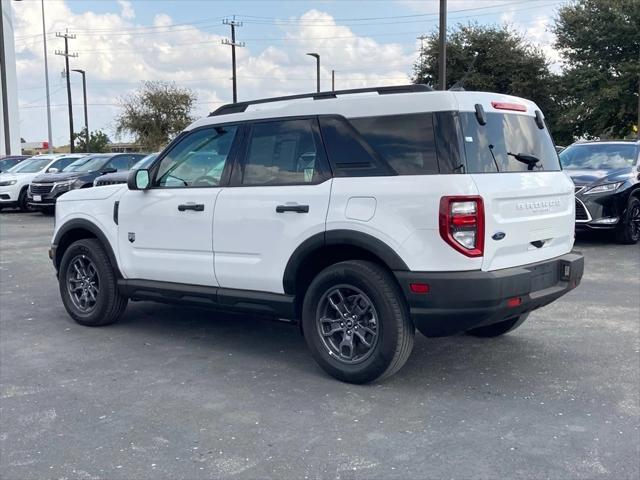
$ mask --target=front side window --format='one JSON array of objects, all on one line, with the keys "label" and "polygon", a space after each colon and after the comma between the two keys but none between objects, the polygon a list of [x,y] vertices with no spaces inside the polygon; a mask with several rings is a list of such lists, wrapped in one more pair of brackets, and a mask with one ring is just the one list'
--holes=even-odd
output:
[{"label": "front side window", "polygon": [[130,168],[131,161],[131,157],[127,155],[117,155],[109,161],[107,165],[105,165],[105,169],[109,168],[113,168],[119,171],[124,171]]},{"label": "front side window", "polygon": [[475,113],[461,111],[460,115],[468,173],[524,172],[529,171],[560,171],[560,166],[557,154],[550,135],[546,128],[541,129],[537,126],[535,117],[528,115],[496,113],[486,113],[486,125],[481,125],[477,119]]},{"label": "front side window", "polygon": [[350,119],[351,123],[372,148],[400,175],[422,175],[439,173],[434,136],[432,114],[419,113],[413,114],[382,116]]},{"label": "front side window", "polygon": [[169,188],[184,187],[215,187],[220,185],[222,174],[230,153],[238,127],[234,126],[218,126],[210,128],[201,129],[187,135],[173,147],[161,161],[158,170],[154,186]]},{"label": "front side window", "polygon": [[82,172],[84,173],[96,171],[101,169],[107,161],[108,157],[101,155],[97,156],[92,156],[80,158],[69,165],[63,170],[66,172]]},{"label": "front side window", "polygon": [[568,147],[560,153],[560,158],[563,168],[570,170],[587,169],[616,169],[634,166],[638,154],[638,147],[632,143],[627,144],[617,143],[593,143],[573,145]]},{"label": "front side window", "polygon": [[242,172],[242,185],[273,185],[302,184],[315,182],[320,178],[321,174],[317,160],[318,152],[310,120],[306,119],[292,120],[255,123],[252,128]]}]

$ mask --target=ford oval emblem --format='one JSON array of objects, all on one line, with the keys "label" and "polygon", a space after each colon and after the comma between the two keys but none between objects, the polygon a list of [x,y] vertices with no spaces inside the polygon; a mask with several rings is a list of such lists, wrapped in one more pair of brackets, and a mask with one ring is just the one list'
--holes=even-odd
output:
[{"label": "ford oval emblem", "polygon": [[498,241],[504,239],[506,235],[506,233],[502,232],[497,232],[492,235],[492,239]]}]

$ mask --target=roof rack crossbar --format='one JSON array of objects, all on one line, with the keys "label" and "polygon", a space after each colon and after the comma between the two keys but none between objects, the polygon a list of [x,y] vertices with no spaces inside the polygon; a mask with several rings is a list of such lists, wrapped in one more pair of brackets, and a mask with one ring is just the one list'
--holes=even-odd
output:
[{"label": "roof rack crossbar", "polygon": [[339,95],[355,94],[362,93],[375,92],[381,95],[401,93],[421,92],[432,91],[432,88],[424,84],[409,84],[411,85],[391,86],[351,89],[302,94],[253,100],[224,105],[209,114],[210,117],[228,114],[244,112],[251,105],[309,98],[316,100],[335,98]]}]

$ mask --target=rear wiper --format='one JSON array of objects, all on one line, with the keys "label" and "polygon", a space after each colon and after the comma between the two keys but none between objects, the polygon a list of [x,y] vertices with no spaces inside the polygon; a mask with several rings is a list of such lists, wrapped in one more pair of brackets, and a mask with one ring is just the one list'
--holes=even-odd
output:
[{"label": "rear wiper", "polygon": [[528,170],[532,170],[540,160],[538,157],[532,155],[519,153],[515,154],[511,152],[507,152],[507,155],[514,157],[517,160],[524,163],[528,166]]}]

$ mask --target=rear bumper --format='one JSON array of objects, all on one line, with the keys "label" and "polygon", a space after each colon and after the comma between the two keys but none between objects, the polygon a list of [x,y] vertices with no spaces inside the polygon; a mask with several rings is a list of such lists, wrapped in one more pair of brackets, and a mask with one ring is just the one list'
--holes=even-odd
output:
[{"label": "rear bumper", "polygon": [[[582,278],[584,267],[584,257],[578,252],[571,253],[543,262],[489,272],[479,271],[457,272],[394,272],[406,298],[412,319],[420,331],[430,336],[444,336],[466,331],[470,329],[495,323],[524,314],[551,303],[577,286]],[[425,283],[429,285],[429,292],[425,294],[412,293],[410,283]],[[508,306],[509,299],[520,299],[514,301],[517,306]]]}]

